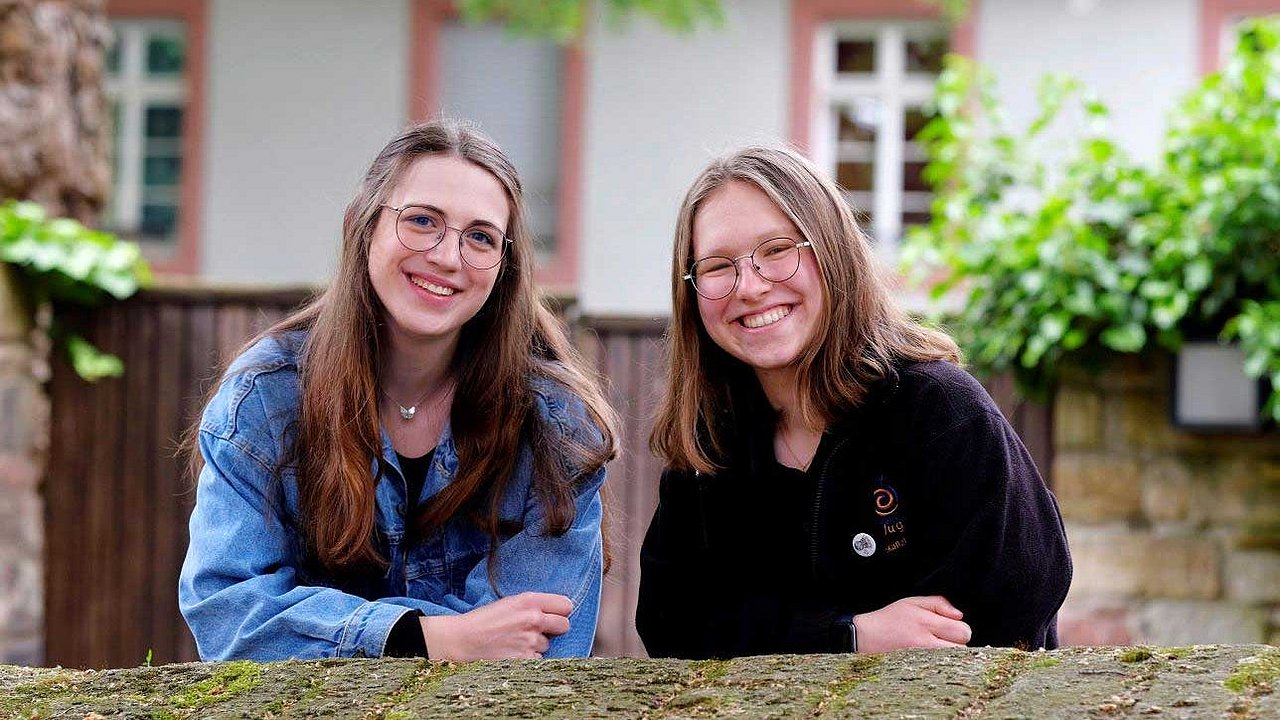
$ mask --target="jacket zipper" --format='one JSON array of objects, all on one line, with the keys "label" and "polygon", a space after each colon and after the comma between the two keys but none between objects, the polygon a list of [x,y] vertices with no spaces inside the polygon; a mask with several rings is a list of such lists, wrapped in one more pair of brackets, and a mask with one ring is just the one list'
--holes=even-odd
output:
[{"label": "jacket zipper", "polygon": [[824,461],[822,471],[819,476],[813,504],[812,521],[810,526],[811,570],[814,580],[818,579],[819,536],[818,525],[822,500],[831,461],[844,445],[848,442],[850,438],[846,437],[840,440],[831,450]]}]

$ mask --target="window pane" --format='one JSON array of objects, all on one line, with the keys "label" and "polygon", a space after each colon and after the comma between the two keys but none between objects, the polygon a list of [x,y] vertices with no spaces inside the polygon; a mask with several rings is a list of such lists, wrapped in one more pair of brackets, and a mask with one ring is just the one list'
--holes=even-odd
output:
[{"label": "window pane", "polygon": [[875,72],[875,41],[868,39],[849,39],[838,41],[836,56],[836,73],[868,73]]},{"label": "window pane", "polygon": [[181,73],[184,67],[185,51],[185,42],[183,37],[175,35],[154,35],[148,38],[146,55],[147,59],[146,64],[148,75],[172,75]]},{"label": "window pane", "polygon": [[470,25],[459,22],[445,25],[441,40],[441,107],[445,114],[472,119],[504,149],[520,172],[524,186],[527,216],[540,254],[554,253],[556,246],[561,150],[562,83],[565,48],[550,40],[514,38],[500,25]]},{"label": "window pane", "polygon": [[111,125],[110,127],[111,141],[108,146],[109,157],[112,167],[112,176],[116,178],[118,171],[118,165],[120,149],[120,145],[122,140],[121,115],[121,106],[119,102],[113,99],[109,101]]},{"label": "window pane", "polygon": [[869,192],[873,189],[874,173],[874,167],[872,163],[842,162],[837,165],[837,182],[847,190]]},{"label": "window pane", "polygon": [[927,163],[925,162],[905,162],[903,166],[903,189],[909,192],[913,191],[926,192],[932,190],[923,178],[923,171]]},{"label": "window pane", "polygon": [[916,107],[906,109],[904,125],[904,139],[910,141],[914,139],[920,131],[933,117],[925,113],[924,109]]},{"label": "window pane", "polygon": [[143,204],[139,232],[144,239],[155,240],[165,240],[174,236],[177,223],[177,207],[172,205]]},{"label": "window pane", "polygon": [[104,61],[106,73],[110,76],[115,76],[119,74],[120,68],[121,40],[119,28],[113,28],[112,36],[112,40],[107,48]]},{"label": "window pane", "polygon": [[931,214],[926,212],[908,212],[903,214],[903,227],[922,225],[929,223],[931,218]]},{"label": "window pane", "polygon": [[944,57],[947,51],[947,41],[942,38],[908,40],[906,50],[907,72],[937,74],[942,71]]},{"label": "window pane", "polygon": [[181,170],[181,158],[175,157],[158,156],[160,157],[146,157],[144,164],[144,184],[150,186],[173,186],[178,184]]},{"label": "window pane", "polygon": [[838,138],[840,142],[873,142],[876,137],[876,132],[879,119],[879,102],[872,98],[861,98],[850,105],[841,107],[838,112]]},{"label": "window pane", "polygon": [[152,105],[146,109],[145,134],[146,138],[181,138],[182,112],[182,107],[172,106]]}]

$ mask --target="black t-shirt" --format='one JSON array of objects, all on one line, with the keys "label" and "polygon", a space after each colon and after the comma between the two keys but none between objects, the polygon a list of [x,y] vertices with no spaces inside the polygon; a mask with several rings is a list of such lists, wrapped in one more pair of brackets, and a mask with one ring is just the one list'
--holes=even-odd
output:
[{"label": "black t-shirt", "polygon": [[[422,614],[413,610],[401,616],[390,632],[384,650],[384,655],[390,657],[402,657],[427,656],[428,652],[418,619]],[[413,517],[434,455],[434,448],[418,458],[409,458],[397,452],[397,456],[407,488],[406,509],[406,523]]]},{"label": "black t-shirt", "polygon": [[792,468],[777,462],[772,462],[767,480],[770,488],[771,503],[776,515],[767,534],[768,539],[765,545],[765,560],[788,578],[789,582],[804,582],[807,578],[808,557],[810,552],[810,531],[813,521],[812,512],[816,483],[815,463],[811,463],[808,471]]},{"label": "black t-shirt", "polygon": [[431,448],[425,455],[415,458],[409,458],[397,452],[397,456],[407,487],[406,514],[408,518],[412,518],[422,491],[429,468],[434,455],[435,448]]}]

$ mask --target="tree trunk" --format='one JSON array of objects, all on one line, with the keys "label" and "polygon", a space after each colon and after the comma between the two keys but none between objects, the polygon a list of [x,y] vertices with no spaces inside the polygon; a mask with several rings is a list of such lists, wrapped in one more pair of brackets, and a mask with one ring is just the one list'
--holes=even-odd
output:
[{"label": "tree trunk", "polygon": [[[27,199],[41,203],[52,216],[66,216],[92,225],[103,206],[109,183],[107,115],[103,83],[104,50],[111,35],[102,0],[0,0],[0,200]],[[0,265],[0,663],[38,664],[44,661],[44,556],[43,501],[40,492],[49,436],[48,400],[42,384],[47,377],[47,307],[33,318],[13,268]]]},{"label": "tree trunk", "polygon": [[110,35],[102,0],[0,0],[0,197],[35,200],[45,207],[51,215],[68,216],[92,225],[103,205],[110,179],[106,103],[103,84],[104,54]]}]

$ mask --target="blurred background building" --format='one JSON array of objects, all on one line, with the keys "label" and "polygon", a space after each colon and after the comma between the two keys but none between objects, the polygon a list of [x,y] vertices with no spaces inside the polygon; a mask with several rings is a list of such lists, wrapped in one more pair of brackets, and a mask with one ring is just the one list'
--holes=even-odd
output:
[{"label": "blurred background building", "polygon": [[1233,23],[1244,13],[1265,11],[1268,2],[1232,0],[975,0],[969,21],[952,28],[930,4],[885,0],[729,0],[726,25],[680,36],[638,18],[618,29],[599,21],[574,45],[513,38],[501,26],[467,26],[443,4],[426,0],[109,0],[106,8],[118,38],[108,66],[116,121],[115,182],[108,225],[145,242],[160,271],[220,282],[304,284],[323,282],[332,267],[343,208],[372,153],[405,123],[441,112],[474,120],[512,154],[534,198],[533,223],[543,244],[543,280],[591,314],[659,315],[668,312],[670,241],[676,208],[689,180],[712,154],[748,141],[792,141],[808,149],[846,186],[881,243],[892,248],[904,227],[928,213],[929,190],[920,177],[925,158],[913,143],[945,51],[969,54],[995,71],[1014,122],[1034,116],[1036,80],[1049,71],[1074,74],[1112,106],[1114,135],[1137,157],[1154,157],[1169,108],[1217,59]]}]

